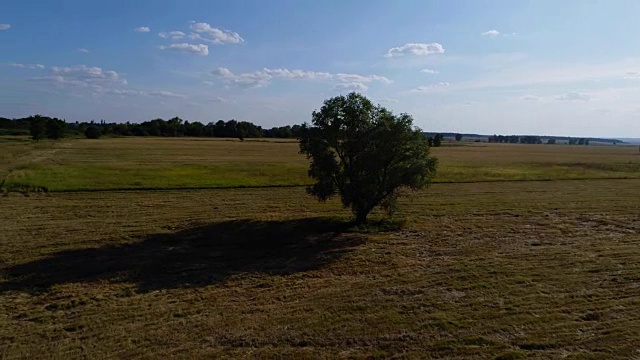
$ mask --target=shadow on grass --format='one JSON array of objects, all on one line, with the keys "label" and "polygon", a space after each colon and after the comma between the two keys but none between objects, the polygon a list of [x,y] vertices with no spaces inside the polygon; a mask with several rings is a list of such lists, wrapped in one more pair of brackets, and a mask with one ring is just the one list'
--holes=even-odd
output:
[{"label": "shadow on grass", "polygon": [[328,218],[311,218],[285,221],[265,221],[243,220],[228,221],[192,228],[169,234],[154,234],[134,243],[60,252],[44,259],[3,269],[7,281],[0,283],[0,292],[16,290],[40,293],[58,284],[104,281],[115,283],[133,283],[143,292],[161,289],[199,287],[223,282],[232,275],[251,273],[260,273],[274,275],[287,275],[317,269],[342,257],[354,247],[363,243],[365,238],[357,234],[341,234],[351,225],[345,221]]}]

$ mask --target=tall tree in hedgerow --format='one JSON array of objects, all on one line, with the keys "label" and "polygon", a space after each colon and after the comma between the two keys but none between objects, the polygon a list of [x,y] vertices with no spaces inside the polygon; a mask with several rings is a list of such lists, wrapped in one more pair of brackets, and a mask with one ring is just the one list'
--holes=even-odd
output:
[{"label": "tall tree in hedgerow", "polygon": [[38,141],[46,137],[46,119],[39,115],[30,117],[30,134],[33,140]]},{"label": "tall tree in hedgerow", "polygon": [[54,140],[58,140],[64,137],[64,133],[66,126],[66,122],[55,118],[49,118],[46,123],[46,129],[45,131],[47,138]]},{"label": "tall tree in hedgerow", "polygon": [[96,126],[92,125],[88,127],[87,127],[84,134],[85,134],[86,138],[91,139],[98,139],[100,138],[102,134],[100,129]]},{"label": "tall tree in hedgerow", "polygon": [[309,174],[316,182],[306,190],[321,201],[325,201],[334,195],[339,194],[345,207],[350,207],[355,216],[356,223],[360,224],[367,221],[367,216],[377,205],[390,212],[394,210],[400,190],[404,188],[419,189],[429,184],[436,171],[437,159],[430,156],[427,141],[420,130],[413,127],[413,118],[407,114],[395,115],[390,111],[380,106],[375,106],[365,97],[355,92],[345,96],[339,96],[326,100],[320,111],[313,111],[311,125],[306,124],[302,127],[300,135],[300,149],[311,161]]}]

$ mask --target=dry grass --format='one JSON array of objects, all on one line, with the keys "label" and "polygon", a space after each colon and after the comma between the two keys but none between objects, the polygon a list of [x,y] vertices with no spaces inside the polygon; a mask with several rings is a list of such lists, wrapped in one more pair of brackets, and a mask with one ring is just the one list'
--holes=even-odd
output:
[{"label": "dry grass", "polygon": [[[42,188],[52,191],[124,189],[169,189],[303,185],[310,183],[307,176],[308,160],[299,153],[296,141],[240,141],[232,139],[162,138],[136,138],[132,137],[95,140],[79,139],[34,144],[27,142],[0,142],[0,159],[5,163],[0,165],[0,175],[7,180],[0,189],[19,191]],[[466,146],[447,146],[433,149],[433,153],[441,160],[435,182],[466,182],[520,180],[588,179],[601,178],[640,178],[640,159],[636,147],[612,146],[593,146],[482,144],[471,143]]]},{"label": "dry grass", "polygon": [[317,204],[301,188],[69,193],[24,195],[10,194],[0,199],[0,353],[5,358],[149,358],[172,357],[195,358],[230,357],[374,358],[396,356],[422,358],[632,358],[640,355],[640,269],[638,180],[437,184],[427,191],[414,194],[402,204],[408,223],[403,231],[371,234],[344,231],[346,215],[336,202]]}]

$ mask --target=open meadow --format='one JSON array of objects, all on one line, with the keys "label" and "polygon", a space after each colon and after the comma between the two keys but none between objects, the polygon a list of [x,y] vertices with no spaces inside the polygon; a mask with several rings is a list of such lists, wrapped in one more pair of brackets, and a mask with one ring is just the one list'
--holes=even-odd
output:
[{"label": "open meadow", "polygon": [[508,359],[531,358],[607,359],[640,357],[640,156],[637,147],[609,146],[521,145],[469,143],[432,149],[441,162],[435,185],[401,199],[399,216],[406,222],[402,230],[374,233],[349,228],[349,211],[342,209],[338,198],[321,204],[306,194],[303,185],[307,183],[307,160],[297,152],[297,142],[166,138],[107,138],[99,140],[27,141],[0,139],[0,173],[4,195],[0,197],[0,358],[238,358],[385,358],[390,357]]},{"label": "open meadow", "polygon": [[[150,138],[129,137],[97,140],[79,139],[40,142],[0,140],[0,179],[6,179],[0,189],[17,190],[35,188],[45,188],[52,191],[126,189],[166,189],[302,185],[309,184],[307,159],[298,153],[298,143],[293,140],[247,140],[204,138]],[[537,180],[621,178],[640,178],[640,155],[636,146],[589,146],[465,143],[433,148],[432,153],[441,160],[435,182],[466,182],[516,180]]]}]

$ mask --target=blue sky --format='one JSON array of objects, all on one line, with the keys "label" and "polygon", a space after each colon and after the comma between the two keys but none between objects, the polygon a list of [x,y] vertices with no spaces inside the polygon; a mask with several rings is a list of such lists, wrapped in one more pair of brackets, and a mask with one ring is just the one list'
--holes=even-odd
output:
[{"label": "blue sky", "polygon": [[356,90],[394,111],[410,113],[423,130],[486,133],[640,137],[640,29],[638,1],[543,1],[374,1],[201,1],[102,1],[5,1],[0,12],[0,116],[20,117],[38,113],[74,120],[140,121],[177,116],[187,120],[206,122],[232,118],[251,121],[266,127],[310,121],[310,113],[321,106],[323,99]]}]

